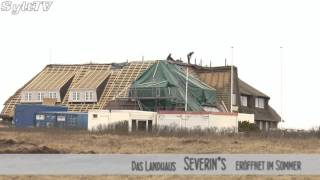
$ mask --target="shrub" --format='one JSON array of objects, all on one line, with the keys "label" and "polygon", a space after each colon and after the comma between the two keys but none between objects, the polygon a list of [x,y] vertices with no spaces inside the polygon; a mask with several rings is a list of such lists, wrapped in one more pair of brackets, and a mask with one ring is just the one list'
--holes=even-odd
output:
[{"label": "shrub", "polygon": [[238,123],[238,128],[239,132],[247,132],[258,131],[259,129],[256,124],[248,122],[249,121],[243,121]]}]

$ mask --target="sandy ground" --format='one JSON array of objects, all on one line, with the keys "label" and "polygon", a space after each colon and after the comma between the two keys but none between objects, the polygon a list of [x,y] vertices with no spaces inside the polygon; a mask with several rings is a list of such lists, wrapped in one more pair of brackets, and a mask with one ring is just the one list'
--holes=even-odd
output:
[{"label": "sandy ground", "polygon": [[[122,135],[108,134],[104,133],[100,134],[90,134],[86,132],[44,131],[26,131],[0,130],[0,153],[130,153],[223,153],[320,153],[320,138],[316,137],[292,137],[238,136],[196,136],[187,136],[183,137],[167,136],[162,136],[158,137],[154,135],[142,134]],[[79,179],[166,179],[242,179],[305,179],[320,179],[320,176],[226,176],[0,176],[0,179],[42,179],[46,180],[57,179],[66,179],[68,180]]]}]

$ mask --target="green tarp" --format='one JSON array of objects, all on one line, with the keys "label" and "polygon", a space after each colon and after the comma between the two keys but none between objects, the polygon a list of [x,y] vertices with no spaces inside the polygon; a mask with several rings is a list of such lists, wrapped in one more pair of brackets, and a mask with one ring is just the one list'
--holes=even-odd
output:
[{"label": "green tarp", "polygon": [[[147,70],[133,83],[132,87],[131,96],[140,100],[141,103],[144,110],[152,111],[156,110],[160,106],[167,110],[173,109],[177,106],[182,106],[183,108],[185,103],[186,85],[186,73],[182,66],[176,65],[164,60],[160,60],[162,61],[158,61],[154,64]],[[213,106],[216,101],[216,92],[214,88],[210,87],[199,80],[195,78],[189,74],[188,79],[188,100],[187,102],[189,111],[203,111],[202,106]]]}]

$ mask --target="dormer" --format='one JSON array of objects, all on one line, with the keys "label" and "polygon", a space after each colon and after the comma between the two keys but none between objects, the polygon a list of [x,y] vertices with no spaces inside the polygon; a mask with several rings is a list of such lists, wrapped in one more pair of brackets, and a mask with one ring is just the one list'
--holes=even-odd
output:
[{"label": "dormer", "polygon": [[101,93],[105,86],[108,78],[110,76],[111,72],[110,70],[102,69],[100,70],[91,70],[87,71],[81,79],[75,84],[71,87],[70,88],[68,101],[71,102],[89,102],[93,103],[98,101],[101,95]]},{"label": "dormer", "polygon": [[240,102],[241,107],[246,108],[255,108],[264,109],[268,104],[269,97],[263,93],[249,85],[243,81],[239,79],[240,97],[241,104]]},{"label": "dormer", "polygon": [[21,92],[21,103],[42,103],[44,98],[54,99],[57,102],[61,102],[66,93],[66,90],[70,84],[74,76],[74,72],[72,71],[53,71],[48,68],[42,72],[24,88]]}]

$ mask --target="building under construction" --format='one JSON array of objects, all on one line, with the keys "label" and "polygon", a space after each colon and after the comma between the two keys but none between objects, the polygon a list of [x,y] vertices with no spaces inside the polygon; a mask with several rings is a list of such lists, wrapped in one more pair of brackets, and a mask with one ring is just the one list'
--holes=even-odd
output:
[{"label": "building under construction", "polygon": [[[64,105],[68,107],[69,111],[80,112],[87,112],[93,109],[126,109],[152,111],[168,110],[173,111],[179,111],[183,110],[196,111],[231,112],[236,112],[251,113],[255,115],[255,122],[260,129],[276,128],[281,119],[274,109],[268,105],[270,97],[251,86],[239,78],[237,68],[233,66],[209,67],[205,67],[194,64],[171,60],[159,60],[155,61],[139,61],[123,63],[99,64],[74,64],[70,65],[54,64],[48,65],[32,79],[14,93],[5,103],[0,116],[4,119],[11,119],[14,114],[16,104],[49,104]],[[231,81],[232,83],[232,94],[231,91]]]}]

